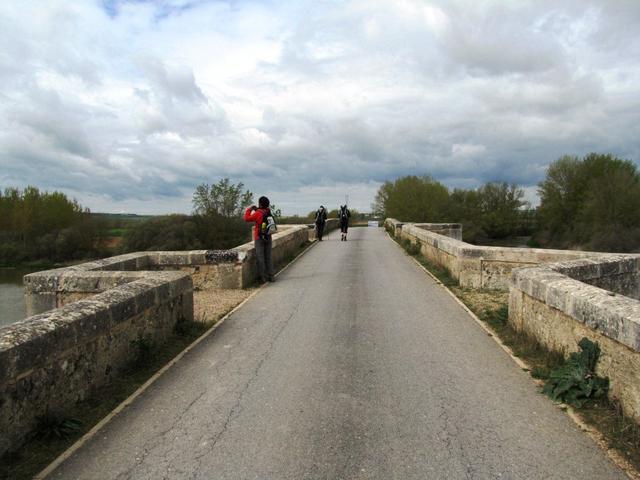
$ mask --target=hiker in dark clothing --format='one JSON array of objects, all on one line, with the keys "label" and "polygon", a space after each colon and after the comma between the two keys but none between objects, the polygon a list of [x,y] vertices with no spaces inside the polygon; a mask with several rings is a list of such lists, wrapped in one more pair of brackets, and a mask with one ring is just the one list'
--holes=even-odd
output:
[{"label": "hiker in dark clothing", "polygon": [[341,235],[341,241],[347,241],[347,233],[349,224],[350,212],[347,207],[347,205],[343,205],[345,206],[341,206],[338,214],[340,223]]},{"label": "hiker in dark clothing", "polygon": [[315,217],[315,224],[317,233],[317,237],[319,241],[323,241],[322,240],[325,224],[327,219],[327,215],[325,207],[321,205],[317,211]]},{"label": "hiker in dark clothing", "polygon": [[259,198],[258,207],[253,205],[246,210],[244,214],[244,220],[247,222],[255,222],[253,233],[258,276],[260,283],[270,282],[274,282],[274,272],[271,253],[272,247],[272,234],[276,231],[276,227],[274,219],[269,208],[270,203],[267,197],[263,196]]}]

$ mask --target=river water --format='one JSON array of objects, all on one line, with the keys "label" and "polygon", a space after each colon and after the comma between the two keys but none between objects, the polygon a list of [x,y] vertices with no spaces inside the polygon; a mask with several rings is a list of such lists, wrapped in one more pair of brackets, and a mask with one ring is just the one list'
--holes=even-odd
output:
[{"label": "river water", "polygon": [[16,321],[24,319],[26,315],[26,310],[22,280],[23,275],[31,272],[29,270],[19,269],[8,269],[0,268],[0,328]]}]

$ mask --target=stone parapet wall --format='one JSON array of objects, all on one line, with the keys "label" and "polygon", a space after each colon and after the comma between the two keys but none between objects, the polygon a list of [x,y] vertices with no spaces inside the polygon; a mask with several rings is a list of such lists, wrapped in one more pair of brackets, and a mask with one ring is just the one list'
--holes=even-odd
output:
[{"label": "stone parapet wall", "polygon": [[455,240],[462,241],[462,225],[458,223],[415,223],[414,226],[431,232],[451,238]]},{"label": "stone parapet wall", "polygon": [[[326,235],[330,232],[338,228],[339,228],[339,220],[336,218],[328,218],[325,224],[324,234]],[[317,236],[315,228],[315,224],[308,224],[309,232],[309,240],[311,241],[317,239]]]},{"label": "stone parapet wall", "polygon": [[161,344],[172,332],[177,322],[193,321],[193,294],[191,277],[181,272],[145,272],[145,276],[136,276],[115,280],[111,277],[96,288],[111,287],[103,292],[15,323],[0,329],[0,455],[20,446],[37,424],[37,418],[48,413],[71,413],[75,404],[109,381],[135,360],[142,342],[152,345]]},{"label": "stone parapet wall", "polygon": [[[509,321],[515,329],[527,332],[548,348],[566,355],[579,349],[577,345],[581,338],[586,337],[601,344],[602,354],[597,367],[598,374],[609,377],[611,383],[610,396],[619,399],[626,413],[640,421],[640,303],[637,299],[638,277],[640,270],[640,255],[608,255],[597,258],[551,264],[530,268],[515,269],[512,274],[509,302]],[[625,296],[625,291],[636,297]]]},{"label": "stone parapet wall", "polygon": [[[582,258],[601,258],[603,253],[563,250],[478,246],[460,241],[462,229],[452,226],[457,224],[418,224],[404,223],[401,228],[399,238],[408,240],[413,244],[420,243],[421,252],[429,261],[445,269],[463,286],[473,288],[483,288],[508,290],[511,272],[514,268]],[[437,231],[450,234],[445,236]],[[444,225],[453,225],[450,227],[441,227]]]},{"label": "stone parapet wall", "polygon": [[[310,229],[305,225],[299,225],[291,226],[287,225],[284,230],[281,226],[277,227],[283,231],[273,235],[272,241],[272,259],[275,269],[283,265],[289,259],[299,251],[299,249],[309,242],[310,234]],[[242,262],[241,276],[239,278],[238,288],[244,288],[254,283],[257,278],[254,241],[234,248]]]},{"label": "stone parapet wall", "polygon": [[396,219],[390,218],[386,218],[383,223],[383,226],[386,230],[397,238],[400,238],[401,233],[404,222],[401,222]]},{"label": "stone parapet wall", "polygon": [[[138,252],[109,258],[68,267],[33,273],[24,277],[25,295],[28,316],[35,315],[99,293],[108,289],[146,276],[146,271],[163,271],[180,270],[191,275],[194,290],[245,288],[255,282],[256,276],[254,242],[249,243],[227,250],[164,251],[152,252]],[[288,225],[280,227],[280,231],[273,236],[272,253],[275,266],[279,266],[284,260],[296,252],[298,248],[309,241],[310,231],[307,226]]]}]

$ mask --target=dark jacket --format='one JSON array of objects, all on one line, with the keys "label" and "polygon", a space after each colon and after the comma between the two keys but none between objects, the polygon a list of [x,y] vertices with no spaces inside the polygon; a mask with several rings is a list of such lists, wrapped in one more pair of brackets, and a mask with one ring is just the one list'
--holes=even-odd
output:
[{"label": "dark jacket", "polygon": [[318,209],[316,213],[315,220],[315,224],[316,224],[320,225],[325,223],[327,218],[327,216],[326,209]]}]

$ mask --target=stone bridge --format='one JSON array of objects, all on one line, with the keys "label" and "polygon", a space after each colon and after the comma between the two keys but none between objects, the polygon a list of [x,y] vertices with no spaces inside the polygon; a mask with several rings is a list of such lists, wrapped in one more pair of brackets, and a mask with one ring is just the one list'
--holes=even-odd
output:
[{"label": "stone bridge", "polygon": [[[530,376],[514,363],[458,301],[399,248],[382,228],[351,228],[349,242],[340,242],[335,234],[309,250],[220,324],[137,396],[135,400],[44,472],[48,478],[118,479],[197,478],[204,479],[285,478],[362,479],[371,478],[622,478],[626,476],[567,415],[538,393]],[[247,244],[228,251],[143,252],[25,276],[25,288],[31,317],[0,330],[0,452],[15,450],[33,427],[36,417],[47,411],[69,411],[96,388],[114,378],[134,356],[132,342],[143,334],[160,346],[178,322],[193,321],[193,290],[247,287],[255,277],[252,246]],[[638,256],[579,252],[473,246],[462,242],[459,224],[405,224],[389,219],[384,223],[391,235],[416,245],[431,262],[446,268],[463,287],[510,290],[510,323],[564,354],[577,349],[577,340],[587,335],[603,347],[601,373],[611,378],[611,391],[635,419],[640,416],[638,336],[640,277]],[[274,257],[282,265],[314,239],[307,226],[292,226],[275,236]]]}]

